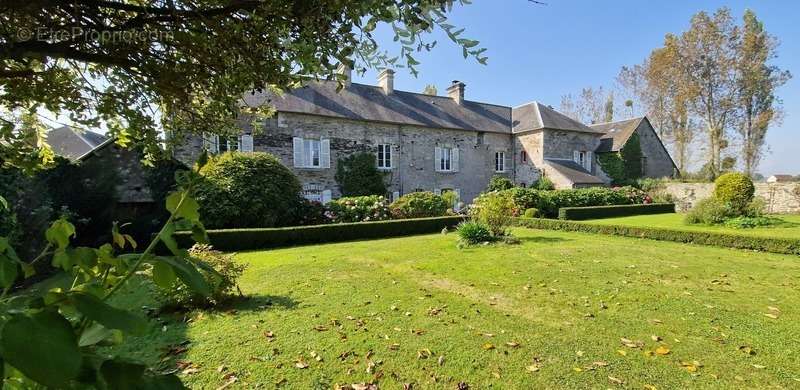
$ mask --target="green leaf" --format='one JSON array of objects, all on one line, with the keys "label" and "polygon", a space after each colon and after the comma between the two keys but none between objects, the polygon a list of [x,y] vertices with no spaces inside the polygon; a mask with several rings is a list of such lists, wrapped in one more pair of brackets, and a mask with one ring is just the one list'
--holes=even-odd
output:
[{"label": "green leaf", "polygon": [[165,225],[160,235],[159,234],[159,239],[164,243],[173,255],[178,256],[183,254],[173,236],[173,234],[175,231],[175,223],[169,223]]},{"label": "green leaf", "polygon": [[102,363],[99,371],[104,383],[108,389],[118,389],[122,390],[143,389],[143,376],[146,368],[144,365],[117,360],[107,360]]},{"label": "green leaf", "polygon": [[4,254],[0,253],[0,287],[4,288],[8,288],[12,286],[16,280],[19,274],[18,268],[18,263],[9,257]]},{"label": "green leaf", "polygon": [[71,263],[78,265],[85,270],[89,269],[93,267],[97,264],[97,255],[96,251],[92,248],[86,247],[78,247],[72,250],[68,250],[67,252],[70,257]]},{"label": "green leaf", "polygon": [[196,163],[196,167],[197,171],[198,171],[204,167],[208,162],[208,154],[206,150],[203,150],[199,157],[198,158]]},{"label": "green leaf", "polygon": [[192,232],[192,237],[195,242],[205,244],[210,243],[205,229],[202,223],[198,222],[191,227]]},{"label": "green leaf", "polygon": [[68,246],[70,238],[74,236],[75,232],[75,227],[65,219],[62,218],[53,222],[50,227],[46,230],[45,235],[48,242],[62,249]]},{"label": "green leaf", "polygon": [[55,311],[44,311],[32,315],[16,314],[3,326],[1,343],[3,355],[7,363],[17,369],[32,380],[51,387],[63,387],[79,374],[82,364],[82,357],[78,346],[77,339],[71,325],[67,320]]},{"label": "green leaf", "polygon": [[171,266],[179,278],[193,291],[207,297],[211,295],[211,289],[203,276],[192,263],[183,258],[177,257],[158,257],[157,260],[165,262]]},{"label": "green leaf", "polygon": [[8,203],[4,197],[0,196],[0,209],[5,210],[9,210],[9,208]]},{"label": "green leaf", "polygon": [[86,329],[81,336],[78,345],[83,347],[100,344],[101,345],[116,345],[122,343],[122,332],[116,329],[109,329],[98,323],[94,323]]},{"label": "green leaf", "polygon": [[147,330],[148,324],[147,319],[127,311],[110,306],[93,295],[82,293],[72,293],[71,297],[74,303],[76,309],[88,318],[97,322],[110,329],[119,329],[125,332],[133,334],[143,334]]},{"label": "green leaf", "polygon": [[200,217],[199,212],[199,205],[196,200],[183,191],[178,191],[170,193],[166,200],[166,208],[177,217],[185,219],[194,222],[198,222]]},{"label": "green leaf", "polygon": [[153,265],[153,281],[160,287],[164,288],[168,288],[172,286],[176,279],[175,273],[170,265],[165,262],[159,261],[157,259]]}]

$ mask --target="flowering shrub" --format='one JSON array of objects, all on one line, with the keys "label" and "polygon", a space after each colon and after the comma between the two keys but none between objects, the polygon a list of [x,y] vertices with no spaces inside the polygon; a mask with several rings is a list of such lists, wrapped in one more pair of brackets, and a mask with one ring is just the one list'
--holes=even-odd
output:
[{"label": "flowering shrub", "polygon": [[624,186],[622,187],[617,187],[613,188],[613,190],[622,192],[629,202],[629,204],[649,204],[653,202],[652,198],[644,191],[638,188],[630,186]]},{"label": "flowering shrub", "polygon": [[494,237],[504,236],[506,233],[506,229],[511,223],[511,218],[515,211],[514,199],[506,192],[490,192],[482,194],[474,200],[473,206],[470,209],[470,215],[474,220],[487,228]]},{"label": "flowering shrub", "polygon": [[555,218],[558,214],[559,207],[577,207],[600,206],[635,204],[645,204],[652,203],[652,199],[644,192],[633,187],[626,186],[614,188],[597,187],[577,189],[555,190],[548,191],[531,188],[515,188],[501,192],[510,194],[514,202],[514,209],[511,215],[518,216],[527,209],[532,208],[537,209],[542,217]]},{"label": "flowering shrub", "polygon": [[371,196],[348,197],[343,197],[332,201],[327,205],[328,211],[326,214],[332,221],[337,223],[348,222],[357,222],[387,220],[391,218],[389,203],[385,197],[377,195],[369,195]]},{"label": "flowering shrub", "polygon": [[448,203],[443,197],[430,192],[414,192],[403,196],[391,204],[391,212],[393,217],[397,219],[435,217],[442,216],[446,214],[448,210],[452,205]]}]

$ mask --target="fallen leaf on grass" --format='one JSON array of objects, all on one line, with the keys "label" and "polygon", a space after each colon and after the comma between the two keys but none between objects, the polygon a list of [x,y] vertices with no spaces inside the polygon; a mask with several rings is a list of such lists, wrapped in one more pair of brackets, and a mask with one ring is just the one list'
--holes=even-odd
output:
[{"label": "fallen leaf on grass", "polygon": [[301,359],[297,359],[295,363],[295,367],[301,369],[305,369],[309,367],[309,366],[306,362]]},{"label": "fallen leaf on grass", "polygon": [[765,369],[766,367],[767,366],[756,364],[752,364],[753,367],[757,369]]},{"label": "fallen leaf on grass", "polygon": [[510,347],[511,348],[516,348],[520,347],[520,344],[514,341],[509,341],[511,342],[506,342],[506,346]]},{"label": "fallen leaf on grass", "polygon": [[526,367],[526,370],[530,372],[536,372],[540,370],[541,366],[538,364],[534,364]]},{"label": "fallen leaf on grass", "polygon": [[272,342],[273,341],[274,341],[275,334],[271,331],[264,331],[263,333],[264,337],[268,339],[268,341]]},{"label": "fallen leaf on grass", "polygon": [[687,371],[692,373],[697,372],[700,367],[702,367],[702,365],[697,361],[694,361],[690,362],[682,362],[680,363],[682,367],[684,367]]},{"label": "fallen leaf on grass", "polygon": [[612,376],[608,376],[608,379],[611,383],[619,385],[621,385],[625,382],[623,380]]},{"label": "fallen leaf on grass", "polygon": [[645,344],[641,341],[636,341],[625,338],[621,338],[621,343],[627,347],[632,348],[639,348],[643,346]]},{"label": "fallen leaf on grass", "polygon": [[327,331],[328,329],[328,327],[323,325],[318,325],[314,327],[313,330],[320,331]]},{"label": "fallen leaf on grass", "polygon": [[742,352],[748,355],[756,355],[756,351],[751,348],[752,347],[746,346],[741,346],[737,349]]},{"label": "fallen leaf on grass", "polygon": [[440,366],[442,366],[444,364],[445,358],[443,355],[440,355],[437,360],[437,364]]},{"label": "fallen leaf on grass", "polygon": [[646,390],[657,390],[656,386],[648,384],[646,384],[642,387]]},{"label": "fallen leaf on grass", "polygon": [[626,356],[627,354],[627,352],[623,350],[617,350],[617,353],[621,355],[622,356]]},{"label": "fallen leaf on grass", "polygon": [[664,346],[660,346],[654,351],[659,355],[666,355],[671,353],[670,349]]},{"label": "fallen leaf on grass", "polygon": [[389,347],[390,350],[398,350],[400,348],[400,344],[394,343],[393,345],[392,343]]},{"label": "fallen leaf on grass", "polygon": [[651,335],[651,340],[656,341],[654,342],[658,342],[662,340],[663,339],[659,336],[655,335]]},{"label": "fallen leaf on grass", "polygon": [[433,355],[430,349],[424,348],[426,349],[419,350],[417,355],[418,359],[427,359]]},{"label": "fallen leaf on grass", "polygon": [[311,353],[310,351],[310,356],[316,360],[316,361],[321,362],[323,361],[323,358],[318,354],[314,351],[312,351]]},{"label": "fallen leaf on grass", "polygon": [[496,379],[500,379],[501,378],[501,374],[498,372],[492,372],[492,374]]},{"label": "fallen leaf on grass", "polygon": [[763,315],[769,318],[774,319],[778,319],[778,315],[771,313],[764,313]]},{"label": "fallen leaf on grass", "polygon": [[483,343],[482,349],[487,350],[491,350],[495,349],[495,346],[493,344],[489,343],[485,343],[484,345]]}]

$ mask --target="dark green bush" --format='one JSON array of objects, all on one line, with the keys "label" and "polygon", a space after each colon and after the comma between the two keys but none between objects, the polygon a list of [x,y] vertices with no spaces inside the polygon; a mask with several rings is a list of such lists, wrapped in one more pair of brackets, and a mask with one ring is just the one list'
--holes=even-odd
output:
[{"label": "dark green bush", "polygon": [[759,237],[711,232],[695,232],[647,227],[638,227],[615,225],[599,225],[576,221],[567,221],[548,219],[517,219],[517,224],[528,228],[581,232],[621,236],[706,245],[788,254],[800,255],[800,240]]},{"label": "dark green bush", "polygon": [[337,182],[343,195],[349,197],[375,195],[384,195],[387,191],[384,179],[385,174],[377,169],[376,155],[369,153],[356,153],[338,161],[335,176]]},{"label": "dark green bush", "polygon": [[200,267],[201,273],[211,289],[211,294],[207,297],[195,292],[178,278],[170,287],[161,290],[167,305],[182,308],[202,307],[219,304],[237,293],[241,294],[238,285],[238,280],[248,266],[235,261],[234,255],[221,252],[206,244],[195,244],[189,250],[189,256],[216,271],[212,272]]},{"label": "dark green bush", "polygon": [[737,213],[729,204],[714,197],[702,199],[696,203],[692,209],[685,215],[684,220],[686,224],[704,224],[711,225],[724,223],[727,219],[735,217]]},{"label": "dark green bush", "polygon": [[747,229],[759,227],[776,226],[787,223],[785,221],[779,218],[760,216],[753,217],[741,216],[740,217],[732,218],[725,221],[724,226],[737,229]]},{"label": "dark green bush", "polygon": [[[454,227],[464,219],[460,216],[449,216],[445,217],[351,223],[275,228],[210,230],[207,232],[211,243],[217,250],[226,251],[235,251],[254,250],[288,246],[333,242],[382,238],[420,234],[439,233],[444,228]],[[191,232],[178,232],[175,236],[180,245],[192,245]]]},{"label": "dark green bush", "polygon": [[203,222],[210,228],[258,227],[269,227],[293,224],[302,202],[300,195],[301,186],[294,174],[275,157],[265,153],[247,153],[229,152],[213,158],[200,172],[204,180],[197,186],[196,197],[199,204]]},{"label": "dark green bush", "polygon": [[526,218],[535,218],[539,216],[539,213],[537,209],[533,208],[529,208],[524,210],[523,217]]},{"label": "dark green bush", "polygon": [[331,219],[325,205],[318,201],[313,201],[305,199],[302,199],[296,215],[293,219],[297,224],[302,226],[326,224],[331,222]]},{"label": "dark green bush", "polygon": [[743,213],[747,206],[752,200],[755,192],[755,188],[753,182],[747,175],[740,173],[726,173],[717,178],[715,182],[714,197],[720,201],[727,204],[740,214]]},{"label": "dark green bush", "polygon": [[510,194],[514,201],[517,213],[529,208],[536,208],[543,217],[556,218],[561,207],[576,207],[599,206],[631,204],[640,204],[646,201],[646,194],[640,190],[630,187],[607,188],[603,187],[593,187],[591,188],[545,191],[529,188],[515,188],[504,191]]},{"label": "dark green bush", "polygon": [[466,221],[459,224],[456,229],[457,234],[461,243],[468,245],[475,245],[480,243],[493,241],[495,238],[491,233],[488,227],[483,223],[476,221]]},{"label": "dark green bush", "polygon": [[451,206],[444,198],[431,192],[413,192],[405,195],[393,202],[390,206],[392,217],[398,219],[419,218],[436,217],[445,215]]},{"label": "dark green bush", "polygon": [[587,207],[569,207],[559,209],[559,214],[558,218],[564,220],[579,220],[609,218],[638,215],[675,213],[675,204],[636,204],[634,205],[593,206]]},{"label": "dark green bush", "polygon": [[532,187],[539,190],[547,191],[554,190],[555,188],[555,184],[548,177],[542,176],[534,183],[534,185],[530,187]]},{"label": "dark green bush", "polygon": [[509,179],[503,176],[495,175],[490,180],[486,189],[487,192],[507,190],[513,188],[514,186],[513,182]]},{"label": "dark green bush", "polygon": [[377,195],[369,195],[371,196],[344,197],[334,200],[327,204],[329,215],[333,222],[358,222],[386,220],[391,218],[391,214],[389,208],[389,203],[383,196]]}]

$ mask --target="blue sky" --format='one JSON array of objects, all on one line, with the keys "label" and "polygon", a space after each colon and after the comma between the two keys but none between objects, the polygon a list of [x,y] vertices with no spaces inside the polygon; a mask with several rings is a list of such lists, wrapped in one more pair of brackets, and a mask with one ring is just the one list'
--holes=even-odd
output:
[{"label": "blue sky", "polygon": [[[480,40],[482,46],[488,48],[489,65],[484,66],[471,59],[464,60],[459,49],[442,34],[433,36],[439,43],[433,52],[420,54],[417,59],[422,62],[417,79],[404,70],[398,70],[395,77],[395,89],[421,92],[426,84],[435,84],[442,95],[452,79],[467,83],[466,99],[513,106],[536,100],[558,108],[562,95],[570,93],[574,95],[584,87],[612,86],[621,66],[641,63],[651,50],[660,46],[666,33],[679,33],[686,29],[693,14],[702,10],[712,12],[723,6],[728,6],[738,20],[745,9],[752,9],[765,24],[766,29],[782,41],[775,64],[792,72],[795,77],[778,91],[786,113],[782,126],[770,128],[767,139],[771,152],[763,159],[760,170],[763,174],[783,173],[800,174],[800,62],[800,40],[792,38],[800,37],[800,2],[771,0],[753,1],[595,1],[545,0],[546,5],[537,5],[524,0],[474,0],[473,4],[455,9],[449,18],[453,24],[466,28],[465,37]],[[362,76],[354,75],[354,81],[375,85],[377,76],[373,70]],[[389,50],[393,48],[389,31],[383,31],[378,38]]]}]

